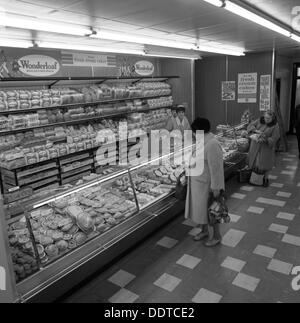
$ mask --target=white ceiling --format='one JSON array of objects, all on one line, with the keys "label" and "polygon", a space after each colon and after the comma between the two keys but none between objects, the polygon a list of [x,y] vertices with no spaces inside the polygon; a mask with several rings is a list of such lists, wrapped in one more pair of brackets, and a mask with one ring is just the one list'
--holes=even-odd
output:
[{"label": "white ceiling", "polygon": [[[244,48],[248,51],[263,51],[272,49],[274,41],[278,49],[290,50],[291,53],[300,50],[300,44],[283,36],[279,35],[224,10],[213,6],[201,0],[0,0],[0,4],[6,11],[26,15],[66,22],[120,31],[171,39],[180,36],[182,41],[188,41],[192,38],[199,38],[224,44]],[[292,10],[296,5],[300,6],[299,0],[246,0],[242,2],[253,5],[286,24],[292,26],[293,17]],[[44,38],[46,34],[35,33],[33,37]],[[106,41],[102,44],[111,44],[116,42]],[[300,30],[300,19],[299,21],[299,32]]]}]

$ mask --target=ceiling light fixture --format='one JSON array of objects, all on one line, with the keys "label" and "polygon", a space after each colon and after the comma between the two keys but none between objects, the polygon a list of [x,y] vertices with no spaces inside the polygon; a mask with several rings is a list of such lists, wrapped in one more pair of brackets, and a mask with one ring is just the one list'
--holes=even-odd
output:
[{"label": "ceiling light fixture", "polygon": [[284,36],[292,39],[298,42],[300,42],[300,36],[294,33],[290,30],[288,28],[284,28],[268,19],[264,18],[261,16],[239,5],[228,0],[202,0],[218,7],[222,7],[229,11],[261,26]]},{"label": "ceiling light fixture", "polygon": [[91,35],[91,38],[94,38],[106,40],[111,40],[123,42],[127,42],[143,44],[158,46],[176,48],[191,50],[195,47],[195,44],[186,42],[175,41],[166,39],[161,39],[152,37],[142,36],[125,33],[121,33],[112,31],[101,30],[96,33],[97,34]]},{"label": "ceiling light fixture", "polygon": [[85,36],[91,34],[91,29],[87,27],[76,26],[68,24],[63,24],[56,22],[50,22],[42,21],[37,18],[30,18],[17,17],[9,15],[5,15],[0,21],[0,25],[7,27],[18,28],[22,29],[42,31],[47,32],[65,34],[77,36]]},{"label": "ceiling light fixture", "polygon": [[197,46],[197,40],[195,40],[195,44],[186,42],[174,41],[149,37],[143,37],[135,35],[129,35],[124,33],[120,33],[108,31],[101,30],[95,35],[90,36],[94,38],[119,41],[136,43],[148,45],[152,45],[157,46],[174,48],[187,50],[191,50],[223,54],[227,55],[240,56],[244,56],[244,49],[238,49],[234,50],[232,49],[228,49],[221,44],[220,47],[208,46]]},{"label": "ceiling light fixture", "polygon": [[168,53],[150,52],[145,52],[145,56],[153,57],[166,58],[182,59],[189,60],[198,60],[203,58],[199,55],[188,55]]},{"label": "ceiling light fixture", "polygon": [[245,56],[245,53],[243,49],[235,49],[227,48],[223,46],[218,47],[203,45],[200,44],[197,48],[198,51],[212,53],[225,55],[236,56]]},{"label": "ceiling light fixture", "polygon": [[0,38],[0,47],[5,47],[22,48],[28,48],[33,47],[33,43],[29,41],[23,40],[17,40],[4,38]]},{"label": "ceiling light fixture", "polygon": [[224,1],[220,0],[203,0],[206,2],[210,4],[215,6],[220,7],[224,6]]},{"label": "ceiling light fixture", "polygon": [[71,50],[80,51],[93,52],[114,53],[128,54],[135,55],[144,55],[144,51],[141,49],[135,49],[117,48],[92,46],[80,45],[71,44],[46,42],[40,42],[37,47],[43,48],[60,49]]},{"label": "ceiling light fixture", "polygon": [[226,0],[224,8],[228,11],[229,11],[246,19],[262,26],[273,31],[274,31],[287,37],[290,37],[291,33],[291,31],[281,27],[278,25],[246,9],[236,4]]},{"label": "ceiling light fixture", "polygon": [[[30,18],[22,17],[10,14],[11,15],[5,15],[3,19],[0,20],[0,25],[14,28],[18,28],[26,30],[35,30],[59,34],[63,34],[77,36],[86,36],[86,37],[113,41],[133,43],[143,45],[152,45],[156,46],[189,50],[200,51],[198,50],[214,53],[229,55],[234,55],[238,56],[243,55],[242,49],[237,49],[237,51],[228,50],[221,45],[213,47],[203,46],[199,49],[197,45],[197,41],[195,38],[194,42],[185,42],[180,40],[180,35],[178,40],[172,40],[141,35],[131,34],[123,32],[118,32],[107,30],[98,30],[87,27],[68,24],[63,24],[59,22],[51,21],[42,21],[37,18]],[[101,51],[105,50],[108,52],[112,52],[111,48],[95,47],[97,46],[86,47],[82,45],[68,45],[62,42],[58,48],[80,50]],[[113,48],[114,52],[141,55],[141,51],[133,49],[134,50],[122,50]],[[48,42],[49,47],[54,48],[52,43]],[[22,43],[20,47],[25,47]],[[211,1],[216,3],[219,1]]]},{"label": "ceiling light fixture", "polygon": [[292,39],[300,43],[300,36],[297,35],[293,33],[291,35],[291,39]]}]

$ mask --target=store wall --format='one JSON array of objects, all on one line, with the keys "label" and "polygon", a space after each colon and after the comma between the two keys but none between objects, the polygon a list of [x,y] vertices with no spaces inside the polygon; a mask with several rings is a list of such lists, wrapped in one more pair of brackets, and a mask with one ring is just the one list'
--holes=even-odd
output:
[{"label": "store wall", "polygon": [[280,107],[284,124],[285,130],[288,131],[289,129],[290,121],[291,99],[292,82],[293,60],[289,57],[277,55],[276,60],[276,78],[281,80],[280,103]]},{"label": "store wall", "polygon": [[173,90],[174,104],[180,104],[185,103],[187,106],[187,116],[190,121],[192,121],[194,115],[193,110],[193,99],[194,101],[193,94],[193,85],[192,77],[193,79],[192,66],[193,62],[189,60],[177,59],[160,59],[161,75],[172,76],[179,76],[181,79],[172,79],[168,81],[172,86]]},{"label": "store wall", "polygon": [[221,81],[226,80],[226,62],[225,57],[216,57],[212,58],[206,58],[200,61],[196,62],[195,81],[195,109],[196,117],[203,117],[208,118],[211,122],[214,129],[218,124],[224,124],[226,118],[225,107],[225,103],[221,101]]},{"label": "store wall", "polygon": [[[219,124],[226,124],[226,103],[221,100],[221,82],[226,80],[226,56],[221,56],[219,57],[208,57],[196,62],[196,116],[201,116],[210,119],[213,129]],[[236,81],[236,85],[238,85],[238,73],[258,73],[257,103],[249,104],[241,104],[236,101],[232,101],[228,102],[228,124],[236,124],[240,122],[241,117],[245,110],[249,109],[256,117],[260,117],[259,104],[259,80],[261,75],[272,74],[272,53],[260,53],[258,54],[249,54],[244,57],[228,57],[228,81]]]}]

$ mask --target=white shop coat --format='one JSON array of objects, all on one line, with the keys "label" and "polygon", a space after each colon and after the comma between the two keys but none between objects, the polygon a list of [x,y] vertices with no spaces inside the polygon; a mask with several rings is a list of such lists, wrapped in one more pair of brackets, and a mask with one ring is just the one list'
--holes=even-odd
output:
[{"label": "white shop coat", "polygon": [[224,167],[222,149],[218,141],[212,133],[205,134],[204,143],[204,170],[201,176],[192,176],[188,177],[188,184],[185,214],[186,219],[191,219],[194,223],[203,225],[208,224],[208,200],[211,190],[225,190]]}]

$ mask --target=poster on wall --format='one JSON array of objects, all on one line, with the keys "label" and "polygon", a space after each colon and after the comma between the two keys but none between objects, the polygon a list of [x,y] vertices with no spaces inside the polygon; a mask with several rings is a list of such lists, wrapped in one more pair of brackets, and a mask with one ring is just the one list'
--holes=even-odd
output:
[{"label": "poster on wall", "polygon": [[257,81],[258,77],[258,73],[248,73],[244,74],[239,74],[238,77],[238,103],[257,103],[257,87],[258,83]]},{"label": "poster on wall", "polygon": [[116,55],[93,54],[68,52],[63,51],[61,54],[62,60],[62,65],[65,66],[70,66],[91,67],[116,67],[117,64],[116,59]]},{"label": "poster on wall", "polygon": [[260,111],[264,111],[272,109],[271,108],[271,75],[261,75],[260,78]]},{"label": "poster on wall", "polygon": [[51,51],[40,51],[33,49],[32,50],[26,49],[20,49],[0,48],[0,78],[30,77],[34,77],[41,78],[46,77],[61,76],[61,58],[58,52]]},{"label": "poster on wall", "polygon": [[235,101],[236,99],[236,82],[234,81],[223,81],[222,84],[222,101]]}]

